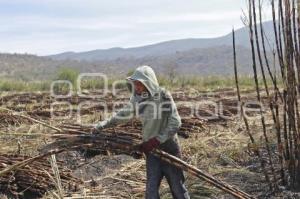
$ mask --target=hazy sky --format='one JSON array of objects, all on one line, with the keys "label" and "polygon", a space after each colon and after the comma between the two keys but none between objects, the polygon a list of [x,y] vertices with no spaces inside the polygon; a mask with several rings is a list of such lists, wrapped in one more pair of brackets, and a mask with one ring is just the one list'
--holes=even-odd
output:
[{"label": "hazy sky", "polygon": [[[8,52],[27,53],[41,55],[60,53],[66,51],[83,51],[116,47],[132,47],[155,43],[163,41],[186,38],[204,38],[221,36],[230,32],[233,26],[238,28],[243,26],[240,19],[242,12],[241,10],[246,8],[245,0],[143,0],[0,0],[0,52]],[[266,17],[270,16],[266,13]]]}]

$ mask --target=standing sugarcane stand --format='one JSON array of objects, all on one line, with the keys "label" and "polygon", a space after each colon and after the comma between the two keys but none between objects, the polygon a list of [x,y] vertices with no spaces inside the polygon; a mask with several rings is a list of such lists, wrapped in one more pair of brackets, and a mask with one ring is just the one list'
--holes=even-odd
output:
[{"label": "standing sugarcane stand", "polygon": [[143,127],[142,132],[143,143],[138,148],[141,152],[145,153],[146,157],[147,182],[146,185],[146,199],[159,199],[159,187],[162,180],[165,176],[172,192],[173,198],[182,199],[188,199],[190,198],[187,190],[184,184],[185,179],[182,169],[172,165],[151,153],[149,153],[155,149],[159,149],[168,153],[176,157],[180,158],[181,154],[177,132],[181,125],[181,119],[179,115],[175,104],[170,93],[169,93],[160,87],[155,74],[151,67],[147,66],[141,66],[136,69],[132,76],[127,78],[129,84],[133,86],[132,91],[133,95],[131,96],[129,104],[122,109],[113,116],[107,120],[102,121],[95,126],[95,134],[104,128],[113,126],[129,120],[135,117],[139,118],[142,122]]}]

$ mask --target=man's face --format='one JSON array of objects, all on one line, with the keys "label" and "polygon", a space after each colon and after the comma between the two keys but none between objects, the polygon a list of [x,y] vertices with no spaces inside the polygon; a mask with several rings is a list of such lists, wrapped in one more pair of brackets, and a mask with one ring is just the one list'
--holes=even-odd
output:
[{"label": "man's face", "polygon": [[147,91],[147,89],[144,85],[144,84],[139,81],[133,81],[135,92],[136,94],[141,95],[142,93]]}]

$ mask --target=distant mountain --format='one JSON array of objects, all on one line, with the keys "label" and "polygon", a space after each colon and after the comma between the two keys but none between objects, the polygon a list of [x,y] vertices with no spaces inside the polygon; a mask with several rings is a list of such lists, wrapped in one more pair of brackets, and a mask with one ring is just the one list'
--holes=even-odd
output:
[{"label": "distant mountain", "polygon": [[[140,47],[128,48],[116,48],[96,50],[84,52],[67,52],[60,54],[55,55],[51,55],[50,57],[57,60],[65,60],[63,59],[76,60],[96,61],[103,60],[113,60],[121,58],[133,58],[137,59],[145,57],[154,56],[161,56],[175,54],[173,53],[188,51],[194,49],[200,49],[217,47],[222,46],[232,46],[232,37],[231,33],[221,37],[205,39],[185,39],[169,41],[164,42]],[[246,27],[236,30],[236,45],[242,46],[250,49],[249,41],[248,30]],[[263,23],[265,33],[271,42],[272,44],[274,40],[273,31],[273,25],[271,21]]]},{"label": "distant mountain", "polygon": [[26,80],[35,80],[50,79],[55,76],[57,70],[62,67],[71,67],[77,69],[83,64],[77,64],[80,62],[74,61],[57,61],[50,58],[44,57],[39,57],[34,55],[22,54],[10,54],[2,53],[0,56],[0,77],[12,78]]},{"label": "distant mountain", "polygon": [[[170,72],[174,72],[179,75],[198,75],[202,76],[213,75],[233,75],[233,62],[232,47],[228,46],[220,46],[218,47],[207,48],[199,49],[194,49],[186,51],[173,53],[174,54],[155,56],[148,56],[141,58],[119,58],[115,60],[105,61],[97,61],[98,65],[103,67],[106,66],[110,66],[109,68],[114,70],[110,72],[117,72],[121,74],[125,74],[129,71],[140,65],[149,65],[153,67],[155,71],[161,74],[170,74]],[[248,48],[241,46],[237,46],[238,55],[237,60],[239,64],[239,71],[244,74],[248,74],[252,72],[251,57],[251,52]]]},{"label": "distant mountain", "polygon": [[[97,50],[79,53],[67,52],[61,54],[42,57],[24,54],[0,54],[0,77],[19,78],[26,80],[41,80],[53,78],[59,68],[64,67],[76,69],[80,72],[100,72],[112,75],[120,75],[124,76],[128,71],[133,69],[140,65],[151,65],[158,74],[170,74],[170,72],[180,75],[197,75],[201,76],[214,75],[233,75],[232,37],[231,33],[222,37],[207,39],[186,39],[173,41],[169,41],[142,47],[130,48],[115,48],[104,50]],[[237,58],[240,73],[245,74],[252,73],[251,51],[249,45],[249,40],[247,27],[236,30]],[[272,36],[273,27],[271,22],[267,22],[263,24],[265,32],[269,39],[269,44],[275,40]]]}]

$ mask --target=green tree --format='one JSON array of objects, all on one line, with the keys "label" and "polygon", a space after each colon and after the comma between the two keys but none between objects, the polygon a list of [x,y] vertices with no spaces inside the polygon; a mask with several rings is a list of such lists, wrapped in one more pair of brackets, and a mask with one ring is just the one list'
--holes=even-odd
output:
[{"label": "green tree", "polygon": [[[57,73],[57,78],[56,76],[55,80],[65,80],[71,82],[71,83],[73,87],[73,91],[76,91],[77,85],[77,79],[79,75],[79,73],[77,70],[70,68],[60,68]],[[55,85],[55,89],[54,87],[56,93],[64,94],[68,92],[69,90],[70,89],[68,84],[59,84]]]},{"label": "green tree", "polygon": [[79,72],[77,70],[70,68],[60,68],[58,71],[57,77],[56,80],[65,80],[69,81],[74,85],[72,86],[76,87],[76,82],[79,75]]}]

